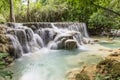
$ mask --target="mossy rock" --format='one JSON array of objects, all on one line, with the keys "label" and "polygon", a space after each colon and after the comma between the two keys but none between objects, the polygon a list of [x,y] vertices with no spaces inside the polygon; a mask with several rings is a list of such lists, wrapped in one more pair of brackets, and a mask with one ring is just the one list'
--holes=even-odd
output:
[{"label": "mossy rock", "polygon": [[69,72],[67,76],[67,80],[90,80],[90,78],[87,73],[88,72],[83,71],[82,73],[80,70],[74,70],[71,72]]},{"label": "mossy rock", "polygon": [[82,73],[76,74],[75,80],[90,80],[89,76],[85,73],[84,72]]},{"label": "mossy rock", "polygon": [[120,62],[119,62],[115,64],[114,64],[111,69],[110,72],[111,70],[111,77],[114,78],[119,78],[120,80]]},{"label": "mossy rock", "polygon": [[102,61],[97,65],[96,69],[97,67],[97,73],[101,74],[102,75],[107,76],[109,77],[104,80],[120,80],[120,62],[116,60],[107,59]]}]

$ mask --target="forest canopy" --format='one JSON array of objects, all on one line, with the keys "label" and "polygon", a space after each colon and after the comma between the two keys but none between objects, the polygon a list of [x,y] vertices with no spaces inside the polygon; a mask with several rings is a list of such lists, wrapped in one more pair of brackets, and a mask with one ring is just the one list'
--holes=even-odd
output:
[{"label": "forest canopy", "polygon": [[[10,21],[11,16],[10,11],[11,13],[10,9],[13,8],[12,13],[14,19],[15,16],[15,21],[18,22],[64,22],[62,21],[67,22],[84,22],[88,24],[89,24],[90,28],[95,27],[106,27],[119,28],[120,24],[120,0],[6,0],[0,0],[0,22],[10,22],[11,20]],[[12,4],[11,5],[11,1],[14,3]]]}]

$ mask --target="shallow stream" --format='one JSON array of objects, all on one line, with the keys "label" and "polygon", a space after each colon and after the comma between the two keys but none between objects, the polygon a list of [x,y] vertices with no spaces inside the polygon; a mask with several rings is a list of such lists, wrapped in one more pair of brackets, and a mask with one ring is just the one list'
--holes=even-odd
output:
[{"label": "shallow stream", "polygon": [[[99,49],[107,47],[111,48],[115,48],[119,47],[118,42],[115,42],[120,40],[118,39],[113,43],[105,44],[105,41],[101,41],[99,46],[99,44],[87,45],[82,47],[84,48],[82,50],[78,49],[74,50],[50,50],[46,48],[44,48],[40,50],[33,53],[26,54],[21,58],[15,61],[15,62],[11,67],[10,69],[14,72],[14,76],[13,74],[14,79],[12,80],[66,80],[66,73],[70,70],[74,68],[79,68],[85,65],[90,65],[98,63],[99,61],[103,59],[103,57],[107,56],[109,54],[102,53],[102,52],[97,49]],[[106,47],[103,47],[104,46]]]}]

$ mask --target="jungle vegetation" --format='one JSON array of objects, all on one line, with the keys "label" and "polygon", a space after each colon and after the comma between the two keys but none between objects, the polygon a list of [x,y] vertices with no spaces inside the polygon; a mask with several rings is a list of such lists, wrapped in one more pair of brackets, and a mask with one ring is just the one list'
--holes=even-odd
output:
[{"label": "jungle vegetation", "polygon": [[[85,22],[88,26],[88,28],[93,29],[91,28],[97,29],[95,28],[100,29],[111,28],[120,29],[120,0],[0,0],[0,23],[11,22]],[[3,70],[5,67],[4,61],[0,61],[0,76],[5,77],[6,75],[10,76],[12,76],[8,74],[10,73]],[[4,56],[0,54],[0,60],[3,60]]]},{"label": "jungle vegetation", "polygon": [[99,28],[103,27],[116,28],[120,28],[120,0],[0,0],[0,22],[85,22],[88,26],[89,24],[89,28]]}]

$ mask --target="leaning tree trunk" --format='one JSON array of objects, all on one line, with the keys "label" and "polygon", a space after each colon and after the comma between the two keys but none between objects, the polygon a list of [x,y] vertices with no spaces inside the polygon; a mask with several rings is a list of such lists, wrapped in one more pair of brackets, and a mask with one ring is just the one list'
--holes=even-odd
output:
[{"label": "leaning tree trunk", "polygon": [[100,5],[95,4],[92,2],[91,2],[93,5],[106,11],[108,11],[117,15],[120,16],[120,13],[108,8],[100,6]]},{"label": "leaning tree trunk", "polygon": [[10,0],[10,22],[15,22],[15,18],[14,11],[14,7],[13,0]]}]

